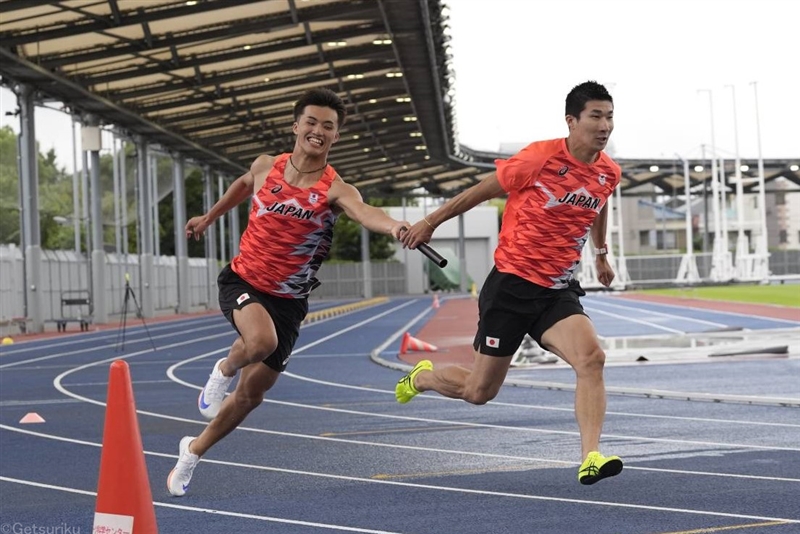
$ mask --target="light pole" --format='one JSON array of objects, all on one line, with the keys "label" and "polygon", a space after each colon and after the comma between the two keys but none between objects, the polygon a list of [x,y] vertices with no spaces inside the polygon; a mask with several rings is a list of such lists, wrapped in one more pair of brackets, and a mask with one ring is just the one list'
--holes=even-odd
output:
[{"label": "light pole", "polygon": [[677,154],[675,156],[682,160],[683,164],[685,201],[685,219],[686,253],[682,258],[677,277],[675,282],[697,282],[700,280],[696,262],[693,252],[693,236],[690,185],[689,162],[681,156]]},{"label": "light pole", "polygon": [[80,210],[79,185],[77,155],[76,127],[77,123],[75,115],[73,113],[72,118],[72,146],[73,168],[73,220],[74,246],[76,255],[79,256],[81,252],[81,223],[78,214]]},{"label": "light pole", "polygon": [[724,253],[721,240],[721,229],[719,187],[717,179],[718,174],[713,111],[713,92],[709,89],[702,89],[697,92],[708,92],[711,141],[711,156],[712,168],[711,172],[712,188],[712,207],[714,222],[714,236],[712,257],[711,276],[712,280],[721,281],[725,279],[726,275],[724,267],[725,262]]},{"label": "light pole", "polygon": [[761,240],[759,241],[753,275],[767,282],[769,275],[769,264],[768,241],[766,214],[765,183],[760,130],[759,102],[757,88],[757,81],[751,82],[754,92],[755,107],[758,161],[759,204],[761,223]]},{"label": "light pole", "polygon": [[734,85],[727,85],[732,91],[733,114],[734,128],[735,156],[736,201],[737,219],[737,234],[736,251],[735,255],[736,259],[735,267],[737,278],[742,279],[749,278],[750,274],[746,264],[747,261],[746,256],[749,252],[749,247],[746,236],[744,232],[744,205],[740,155],[739,154],[738,131],[736,94]]}]

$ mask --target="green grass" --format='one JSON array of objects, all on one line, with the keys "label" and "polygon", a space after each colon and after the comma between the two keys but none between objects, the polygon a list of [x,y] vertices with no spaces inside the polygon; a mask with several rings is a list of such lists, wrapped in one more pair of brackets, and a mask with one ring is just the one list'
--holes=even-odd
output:
[{"label": "green grass", "polygon": [[696,298],[725,301],[779,305],[795,307],[800,308],[800,284],[784,284],[782,285],[741,285],[667,289],[647,290],[641,293],[691,298]]}]

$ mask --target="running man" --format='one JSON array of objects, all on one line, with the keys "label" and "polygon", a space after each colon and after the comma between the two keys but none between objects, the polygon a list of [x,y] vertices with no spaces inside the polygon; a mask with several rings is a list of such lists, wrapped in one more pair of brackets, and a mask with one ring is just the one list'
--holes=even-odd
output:
[{"label": "running man", "polygon": [[[249,171],[234,181],[223,196],[206,214],[191,218],[185,226],[187,237],[198,239],[214,221],[252,196],[252,206],[247,227],[241,238],[240,253],[221,272],[218,279],[220,309],[239,335],[226,357],[217,361],[198,399],[200,413],[211,422],[198,437],[185,437],[180,441],[178,462],[167,479],[168,491],[174,496],[184,496],[200,458],[215,444],[236,428],[262,401],[264,395],[275,383],[286,366],[308,308],[307,297],[318,283],[315,275],[330,251],[334,225],[339,214],[344,213],[369,230],[399,237],[401,229],[411,224],[392,219],[383,210],[365,204],[356,188],[346,183],[327,162],[330,147],[339,140],[339,128],[345,123],[346,107],[336,93],[326,89],[311,89],[295,103],[293,129],[296,139],[292,153],[275,156],[262,155],[255,159]],[[239,380],[232,394],[226,398],[226,392],[238,372]]]},{"label": "running man", "polygon": [[603,376],[605,354],[578,297],[586,295],[573,276],[589,233],[594,244],[598,279],[608,287],[615,275],[606,258],[607,200],[620,181],[621,169],[604,151],[613,129],[613,99],[604,86],[590,81],[574,87],[565,98],[568,137],[532,143],[510,159],[496,161],[496,172],[453,198],[405,232],[401,238],[405,247],[414,248],[430,241],[433,232],[440,224],[490,199],[508,194],[493,267],[484,284],[479,298],[479,322],[474,344],[474,363],[471,370],[453,365],[434,370],[431,362],[423,359],[396,385],[396,399],[405,404],[420,392],[431,391],[481,406],[495,397],[504,381],[513,356],[526,334],[568,363],[576,373],[575,413],[581,436],[582,460],[577,479],[587,485],[620,473],[624,463],[616,456],[605,457],[597,451],[607,404]]}]

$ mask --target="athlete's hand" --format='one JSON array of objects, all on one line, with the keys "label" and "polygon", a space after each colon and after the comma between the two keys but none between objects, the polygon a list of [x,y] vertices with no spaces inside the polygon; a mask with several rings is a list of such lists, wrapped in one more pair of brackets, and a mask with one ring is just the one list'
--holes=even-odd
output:
[{"label": "athlete's hand", "polygon": [[393,238],[399,240],[405,231],[412,225],[407,221],[398,221],[392,225],[389,231]]},{"label": "athlete's hand", "polygon": [[191,218],[187,223],[185,227],[186,235],[187,238],[193,238],[198,241],[210,224],[206,216],[202,215]]},{"label": "athlete's hand", "polygon": [[404,248],[416,249],[420,244],[429,242],[432,236],[434,230],[428,223],[423,220],[410,227],[400,238],[403,243]]},{"label": "athlete's hand", "polygon": [[598,279],[604,286],[609,287],[615,278],[615,274],[611,266],[607,260],[607,256],[605,254],[596,256],[596,268]]}]

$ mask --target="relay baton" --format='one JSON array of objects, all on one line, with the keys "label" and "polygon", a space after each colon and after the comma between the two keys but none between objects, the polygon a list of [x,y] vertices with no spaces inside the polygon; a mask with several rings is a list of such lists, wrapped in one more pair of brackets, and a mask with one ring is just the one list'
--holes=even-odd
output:
[{"label": "relay baton", "polygon": [[423,243],[416,248],[435,264],[439,267],[442,268],[446,266],[448,262],[447,259],[442,256],[435,250],[427,244]]},{"label": "relay baton", "polygon": [[[439,267],[442,268],[446,266],[448,262],[447,259],[442,256],[436,251],[432,247],[425,243],[421,243],[421,244],[417,246],[417,249],[435,264]],[[407,228],[403,227],[400,229],[407,232]]]}]

